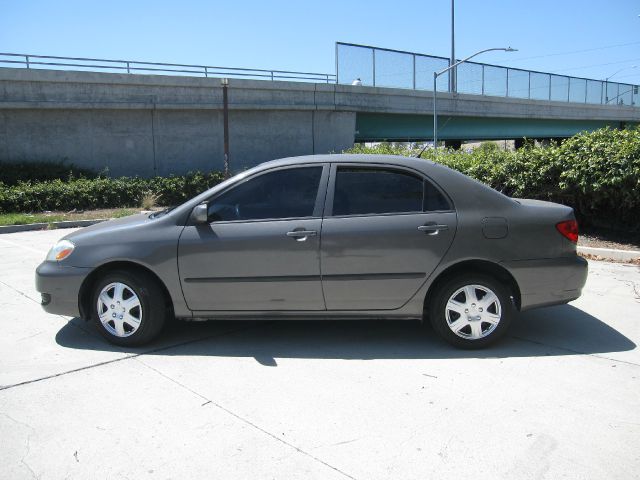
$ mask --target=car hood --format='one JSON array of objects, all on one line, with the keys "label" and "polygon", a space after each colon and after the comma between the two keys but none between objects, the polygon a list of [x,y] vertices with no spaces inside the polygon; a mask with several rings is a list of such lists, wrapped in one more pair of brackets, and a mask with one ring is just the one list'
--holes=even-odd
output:
[{"label": "car hood", "polygon": [[142,213],[98,223],[75,231],[63,237],[76,243],[85,239],[91,239],[106,234],[117,234],[130,229],[141,228],[156,221],[156,219],[149,218],[149,213]]}]

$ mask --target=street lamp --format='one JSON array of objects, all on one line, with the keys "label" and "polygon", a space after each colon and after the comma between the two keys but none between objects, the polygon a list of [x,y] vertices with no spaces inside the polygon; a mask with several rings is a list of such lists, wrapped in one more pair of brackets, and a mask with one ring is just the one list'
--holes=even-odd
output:
[{"label": "street lamp", "polygon": [[492,48],[481,50],[461,60],[438,72],[434,72],[433,93],[433,119],[434,123],[433,130],[433,137],[435,152],[437,157],[437,77],[457,67],[458,65],[467,61],[474,57],[486,52],[493,51],[498,51],[513,52],[519,50],[509,47],[505,48]]},{"label": "street lamp", "polygon": [[605,104],[609,104],[608,91],[608,85],[609,81],[612,77],[625,70],[630,69],[634,69],[638,67],[638,65],[632,65],[634,66],[629,66],[621,68],[605,79]]}]

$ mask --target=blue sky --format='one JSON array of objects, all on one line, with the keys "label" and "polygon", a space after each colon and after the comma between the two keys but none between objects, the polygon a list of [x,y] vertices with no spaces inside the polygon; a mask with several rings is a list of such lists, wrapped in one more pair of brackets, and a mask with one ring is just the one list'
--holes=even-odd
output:
[{"label": "blue sky", "polygon": [[[155,1],[0,0],[0,51],[67,56],[82,56],[274,69],[301,70],[333,73],[335,69],[334,41],[342,41],[449,56],[449,0],[344,1],[205,1],[201,0]],[[616,80],[640,84],[640,1],[510,0],[456,0],[456,53],[460,57],[483,48],[511,45],[521,51],[513,53],[492,53],[479,57],[478,61],[593,78],[605,78],[617,70],[637,64],[639,68],[626,70],[615,76]]]}]

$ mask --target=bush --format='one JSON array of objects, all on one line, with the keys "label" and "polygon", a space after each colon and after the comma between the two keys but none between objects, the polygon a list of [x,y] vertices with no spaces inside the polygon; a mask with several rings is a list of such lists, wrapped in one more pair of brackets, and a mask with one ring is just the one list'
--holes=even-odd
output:
[{"label": "bush", "polygon": [[[636,220],[640,215],[640,127],[619,130],[607,128],[591,132],[581,133],[558,144],[537,147],[528,142],[524,148],[514,151],[506,151],[486,146],[468,152],[450,150],[442,152],[435,158],[433,149],[427,149],[421,157],[431,159],[474,178],[510,196],[524,198],[534,198],[562,203],[572,206],[581,222],[590,225],[637,231],[640,227]],[[371,148],[356,146],[348,153],[371,153],[416,156],[418,149],[408,149],[387,144],[382,144]]]},{"label": "bush", "polygon": [[558,152],[560,165],[559,188],[581,215],[598,220],[597,224],[608,225],[612,221],[621,227],[626,226],[638,230],[640,226],[637,220],[640,215],[640,127],[635,129],[615,130],[607,129],[577,136],[564,142]]},{"label": "bush", "polygon": [[82,168],[63,162],[30,162],[26,163],[2,162],[0,165],[0,183],[7,185],[16,185],[21,182],[34,182],[52,180],[58,179],[63,180],[67,180],[75,178],[96,178],[98,175],[93,170]]},{"label": "bush", "polygon": [[[628,230],[639,230],[640,226],[636,219],[640,217],[640,127],[621,130],[604,129],[579,134],[558,144],[538,148],[530,143],[517,151],[506,151],[486,145],[470,152],[450,150],[440,153],[436,160],[432,149],[427,149],[421,157],[432,159],[472,177],[510,196],[554,201],[572,206],[582,223]],[[137,207],[146,193],[160,197],[158,203],[162,205],[177,205],[223,180],[222,173],[193,173],[183,176],[157,177],[148,179],[123,177],[119,178],[76,178],[83,172],[61,165],[41,167],[41,173],[32,164],[6,169],[2,163],[0,176],[7,185],[0,184],[0,212],[31,212],[54,210]],[[407,149],[397,145],[381,144],[374,147],[354,146],[348,153],[365,153],[407,155],[417,155],[418,149]],[[38,183],[31,177],[49,178]],[[50,179],[56,171],[59,178]]]},{"label": "bush", "polygon": [[196,172],[181,176],[155,177],[148,179],[134,177],[106,178],[80,178],[63,181],[59,179],[40,182],[21,182],[13,186],[0,186],[0,212],[35,212],[49,210],[60,210],[109,208],[136,207],[140,205],[144,194],[151,194],[159,197],[158,203],[164,205],[176,205],[208,189],[223,180],[223,173],[216,172],[204,174]]}]

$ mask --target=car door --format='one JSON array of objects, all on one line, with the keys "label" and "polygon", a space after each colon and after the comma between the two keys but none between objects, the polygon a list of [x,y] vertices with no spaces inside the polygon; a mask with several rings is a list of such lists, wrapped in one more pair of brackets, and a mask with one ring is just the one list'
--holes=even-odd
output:
[{"label": "car door", "polygon": [[324,296],[328,310],[380,310],[400,308],[412,297],[439,263],[451,244],[456,230],[456,214],[449,199],[432,181],[415,171],[394,166],[333,164],[331,172],[322,230],[321,266]]},{"label": "car door", "polygon": [[189,308],[195,311],[260,311],[325,310],[320,278],[319,253],[321,218],[329,167],[320,163],[269,170],[248,178],[211,199],[208,203],[209,218],[206,224],[186,226],[179,240],[178,255],[179,272],[185,299]]}]

